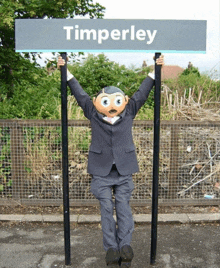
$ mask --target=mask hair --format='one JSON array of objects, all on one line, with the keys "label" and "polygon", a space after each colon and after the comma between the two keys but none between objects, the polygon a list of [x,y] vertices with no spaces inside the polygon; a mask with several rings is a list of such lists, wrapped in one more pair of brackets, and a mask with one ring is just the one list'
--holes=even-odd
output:
[{"label": "mask hair", "polygon": [[103,89],[98,92],[96,98],[99,94],[104,93],[111,94],[118,93],[116,92],[123,94],[121,95],[125,96],[125,93],[123,91],[116,87],[112,86],[107,86],[109,87],[104,87]]}]

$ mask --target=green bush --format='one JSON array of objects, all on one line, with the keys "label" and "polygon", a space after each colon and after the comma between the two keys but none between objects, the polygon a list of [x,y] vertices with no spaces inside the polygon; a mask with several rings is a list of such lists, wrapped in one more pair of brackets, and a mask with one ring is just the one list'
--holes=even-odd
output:
[{"label": "green bush", "polygon": [[197,68],[193,66],[191,68],[187,68],[182,72],[181,76],[186,76],[190,74],[193,74],[199,77],[201,76],[199,71],[198,68]]},{"label": "green bush", "polygon": [[[100,54],[97,56],[90,54],[88,58],[81,63],[74,63],[73,65],[69,65],[68,68],[75,77],[79,82],[82,87],[88,94],[91,98],[95,97],[98,92],[104,87],[109,86],[115,86],[121,89],[124,93],[130,97],[137,91],[142,82],[146,77],[150,71],[149,67],[143,70],[139,69],[131,69],[127,68],[123,65],[110,61],[104,54]],[[153,101],[152,92],[146,102],[148,106],[152,106]]]},{"label": "green bush", "polygon": [[[172,92],[174,92],[178,91],[178,93],[179,97],[185,95],[186,98],[188,98],[190,89],[191,87],[191,92],[193,97],[195,101],[198,101],[199,95],[201,91],[202,93],[202,97],[199,102],[203,103],[209,101],[211,98],[212,102],[218,102],[220,99],[220,82],[216,82],[212,80],[209,76],[205,75],[201,75],[199,74],[195,71],[190,72],[185,70],[183,75],[182,73],[177,79],[169,79],[164,81],[165,84],[170,88]],[[194,69],[197,70],[197,68]]]},{"label": "green bush", "polygon": [[[0,98],[0,110],[1,118],[6,119],[14,118],[27,119],[61,119],[61,113],[60,70],[57,70],[49,76],[46,68],[41,68],[31,65],[29,71],[27,61],[25,67],[20,70],[16,70],[16,78],[13,82],[13,94],[9,98],[7,84],[2,79],[0,82],[1,91]],[[125,66],[109,60],[103,53],[96,56],[91,54],[81,62],[74,62],[68,65],[68,69],[76,78],[82,87],[89,95],[92,99],[104,86],[115,86],[120,88],[124,93],[130,97],[137,91],[139,87],[150,71],[149,66],[143,69],[133,68],[126,68]],[[174,92],[178,91],[179,96],[188,96],[190,87],[192,89],[193,97],[198,98],[202,90],[202,97],[201,102],[210,100],[215,101],[219,101],[220,87],[220,82],[214,82],[208,76],[200,75],[198,68],[192,67],[191,69],[187,69],[176,79],[170,79],[163,82]],[[141,118],[146,118],[145,113],[145,109],[150,116],[154,106],[154,90],[152,90],[146,102],[139,112],[142,114]],[[82,113],[76,101],[68,101],[70,107],[69,111],[71,115],[69,118],[73,119],[82,118]],[[71,94],[69,87],[68,89],[68,96]]]},{"label": "green bush", "polygon": [[126,94],[131,95],[137,90],[136,86],[140,86],[140,80],[142,80],[146,77],[146,73],[144,76],[139,74],[139,69],[132,70],[127,68],[123,65],[119,65],[118,63],[111,61],[103,54],[100,54],[97,56],[90,54],[87,59],[84,60],[83,63],[75,63],[72,65],[68,66],[69,70],[72,72],[83,88],[91,97],[95,96],[97,92],[101,90],[103,87],[110,86],[114,86],[118,87],[126,93]]},{"label": "green bush", "polygon": [[[6,119],[14,118],[27,119],[60,119],[61,115],[60,114],[61,94],[60,89],[60,71],[57,70],[49,76],[45,68],[37,68],[32,65],[32,66],[28,74],[24,69],[17,71],[17,78],[14,82],[13,87],[13,95],[10,97],[7,96],[7,88],[3,86],[5,88],[4,93],[0,101],[0,110],[1,118]],[[89,95],[92,99],[104,86],[115,86],[120,88],[124,93],[130,97],[137,91],[141,83],[146,77],[150,70],[146,67],[144,70],[138,69],[129,69],[124,66],[109,60],[104,54],[97,55],[99,56],[90,55],[81,63],[75,62],[67,67],[74,75],[82,87]],[[144,107],[153,107],[153,93],[152,91]],[[74,104],[71,110],[76,111],[77,104]],[[68,95],[72,94],[68,88]]]},{"label": "green bush", "polygon": [[35,78],[35,84],[26,80],[16,81],[14,85],[15,91],[14,89],[13,97],[9,98],[4,97],[0,104],[0,108],[1,118],[6,119],[14,118],[29,119],[52,119],[59,118],[56,107],[60,99],[60,76],[59,72],[51,76],[47,76],[46,71],[41,71],[37,73],[38,69],[36,67],[36,73],[32,73]]}]

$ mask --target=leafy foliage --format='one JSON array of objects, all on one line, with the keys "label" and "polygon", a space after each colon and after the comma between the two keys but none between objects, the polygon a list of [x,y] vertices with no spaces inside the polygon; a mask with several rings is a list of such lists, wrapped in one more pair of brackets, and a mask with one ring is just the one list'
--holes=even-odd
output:
[{"label": "leafy foliage", "polygon": [[59,118],[58,110],[53,108],[58,105],[57,102],[60,102],[60,76],[59,72],[49,77],[44,69],[36,68],[36,72],[33,75],[33,81],[22,80],[18,82],[14,85],[16,89],[12,98],[8,99],[5,97],[0,103],[0,107],[1,117],[5,119],[8,118],[47,119],[54,118]]},{"label": "leafy foliage", "polygon": [[[14,85],[16,89],[12,98],[8,99],[5,95],[0,103],[0,111],[3,118],[43,119],[56,119],[60,118],[60,71],[56,70],[50,76],[45,69],[39,68],[35,68],[36,72],[32,74],[29,81],[26,79],[22,80],[22,71],[25,73],[25,70],[20,71],[19,81],[15,81]],[[68,66],[68,68],[74,75],[85,91],[89,94],[92,99],[103,87],[111,85],[118,87],[126,93],[130,97],[137,91],[141,83],[146,77],[149,71],[149,68],[132,70],[118,64],[109,60],[104,54],[97,55],[99,56],[90,55],[82,63],[76,62]],[[153,94],[152,92],[146,104],[147,108],[153,105]],[[76,113],[77,102],[70,106],[72,110]],[[71,94],[69,89],[68,94],[69,96]]]},{"label": "leafy foliage", "polygon": [[[15,47],[15,31],[14,27],[15,19],[20,19],[35,18],[39,19],[62,18],[73,18],[78,15],[85,16],[87,15],[91,18],[102,18],[105,8],[97,3],[93,4],[93,0],[65,0],[63,1],[55,0],[0,0],[0,12],[1,16],[0,25],[0,89],[1,87],[0,101],[5,97],[9,99],[14,95],[17,87],[16,87],[19,82],[25,80],[29,83],[33,83],[33,77],[36,72],[36,58],[41,56],[40,54],[34,53],[15,53],[14,49]],[[33,63],[30,62],[31,59]]]},{"label": "leafy foliage", "polygon": [[202,76],[199,72],[197,68],[193,67],[189,69],[185,69],[181,75],[176,79],[169,79],[164,81],[165,84],[170,88],[172,92],[178,91],[179,96],[184,96],[186,93],[185,97],[188,98],[190,89],[194,91],[193,92],[195,100],[197,100],[199,97],[200,92],[202,91],[202,97],[201,102],[207,102],[211,100],[215,102],[220,100],[220,83],[218,80],[217,82],[213,80],[208,76],[203,74]]},{"label": "leafy foliage", "polygon": [[[6,94],[2,95],[0,103],[0,110],[1,118],[7,119],[11,118],[34,119],[61,119],[60,78],[60,71],[55,69],[54,73],[48,74],[47,68],[39,68],[33,67],[36,72],[32,72],[28,80],[28,69],[23,68],[17,70],[18,74],[17,78],[14,82],[15,91],[13,97],[7,99]],[[103,54],[96,56],[91,54],[81,62],[74,62],[68,65],[68,69],[76,78],[85,91],[86,91],[92,99],[103,87],[112,85],[118,87],[122,90],[130,97],[137,91],[140,85],[151,70],[147,67],[142,69],[128,68],[115,62],[111,61]],[[178,79],[170,79],[163,82],[170,88],[172,92],[178,91],[180,97],[186,93],[186,98],[189,91],[189,87],[193,89],[194,97],[198,97],[201,89],[203,92],[201,101],[209,100],[211,97],[213,101],[219,101],[220,87],[220,83],[215,82],[205,75],[198,76],[196,73],[190,73],[187,75],[180,75]],[[73,119],[85,119],[82,110],[78,105],[75,99],[71,94],[70,89],[68,89],[68,118]],[[145,104],[140,110],[136,119],[148,119],[153,118],[154,94],[154,90],[152,90]]]},{"label": "leafy foliage", "polygon": [[189,68],[187,68],[182,72],[181,76],[185,76],[193,74],[193,75],[197,75],[195,76],[201,77],[200,73],[198,69],[199,68],[197,68],[193,66]]},{"label": "leafy foliage", "polygon": [[[120,88],[124,93],[130,97],[137,91],[139,87],[142,82],[146,77],[150,70],[149,68],[142,69],[134,69],[134,70],[127,68],[123,65],[119,65],[118,63],[110,61],[104,54],[99,54],[97,57],[91,54],[82,64],[76,63],[68,67],[69,69],[74,75],[79,82],[83,89],[92,97],[96,96],[96,95],[103,87],[110,86],[115,86]],[[152,104],[152,93],[147,102],[149,106]]]}]

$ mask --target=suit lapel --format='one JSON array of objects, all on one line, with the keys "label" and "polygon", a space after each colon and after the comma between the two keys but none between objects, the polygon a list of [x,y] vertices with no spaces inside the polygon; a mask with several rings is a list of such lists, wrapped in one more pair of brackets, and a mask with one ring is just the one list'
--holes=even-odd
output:
[{"label": "suit lapel", "polygon": [[113,124],[115,125],[121,122],[121,120],[125,117],[126,111],[126,107],[125,109],[119,116],[121,117]]}]

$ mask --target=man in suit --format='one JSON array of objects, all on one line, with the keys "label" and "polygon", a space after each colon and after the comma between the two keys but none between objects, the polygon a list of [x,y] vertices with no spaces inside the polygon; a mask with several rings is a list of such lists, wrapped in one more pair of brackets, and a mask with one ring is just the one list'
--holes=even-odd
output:
[{"label": "man in suit", "polygon": [[[85,117],[90,120],[92,131],[92,139],[89,151],[87,172],[92,175],[91,187],[91,191],[100,202],[101,212],[101,219],[103,235],[103,242],[104,250],[107,251],[106,256],[106,263],[108,267],[130,267],[134,254],[130,245],[134,228],[134,223],[129,202],[134,186],[132,178],[132,174],[138,172],[139,170],[135,149],[132,136],[132,123],[138,111],[146,101],[151,90],[154,85],[154,73],[150,73],[147,78],[143,81],[139,89],[130,99],[118,88],[111,86],[103,88],[92,101],[89,96],[82,88],[72,74],[67,69],[67,76],[68,84],[79,105],[83,110]],[[118,229],[116,229],[116,224],[113,215],[114,204],[112,200],[112,188],[115,196],[115,204]],[[63,66],[66,62],[59,56],[58,63],[58,67]],[[163,55],[155,62],[159,65],[164,65]]]}]

